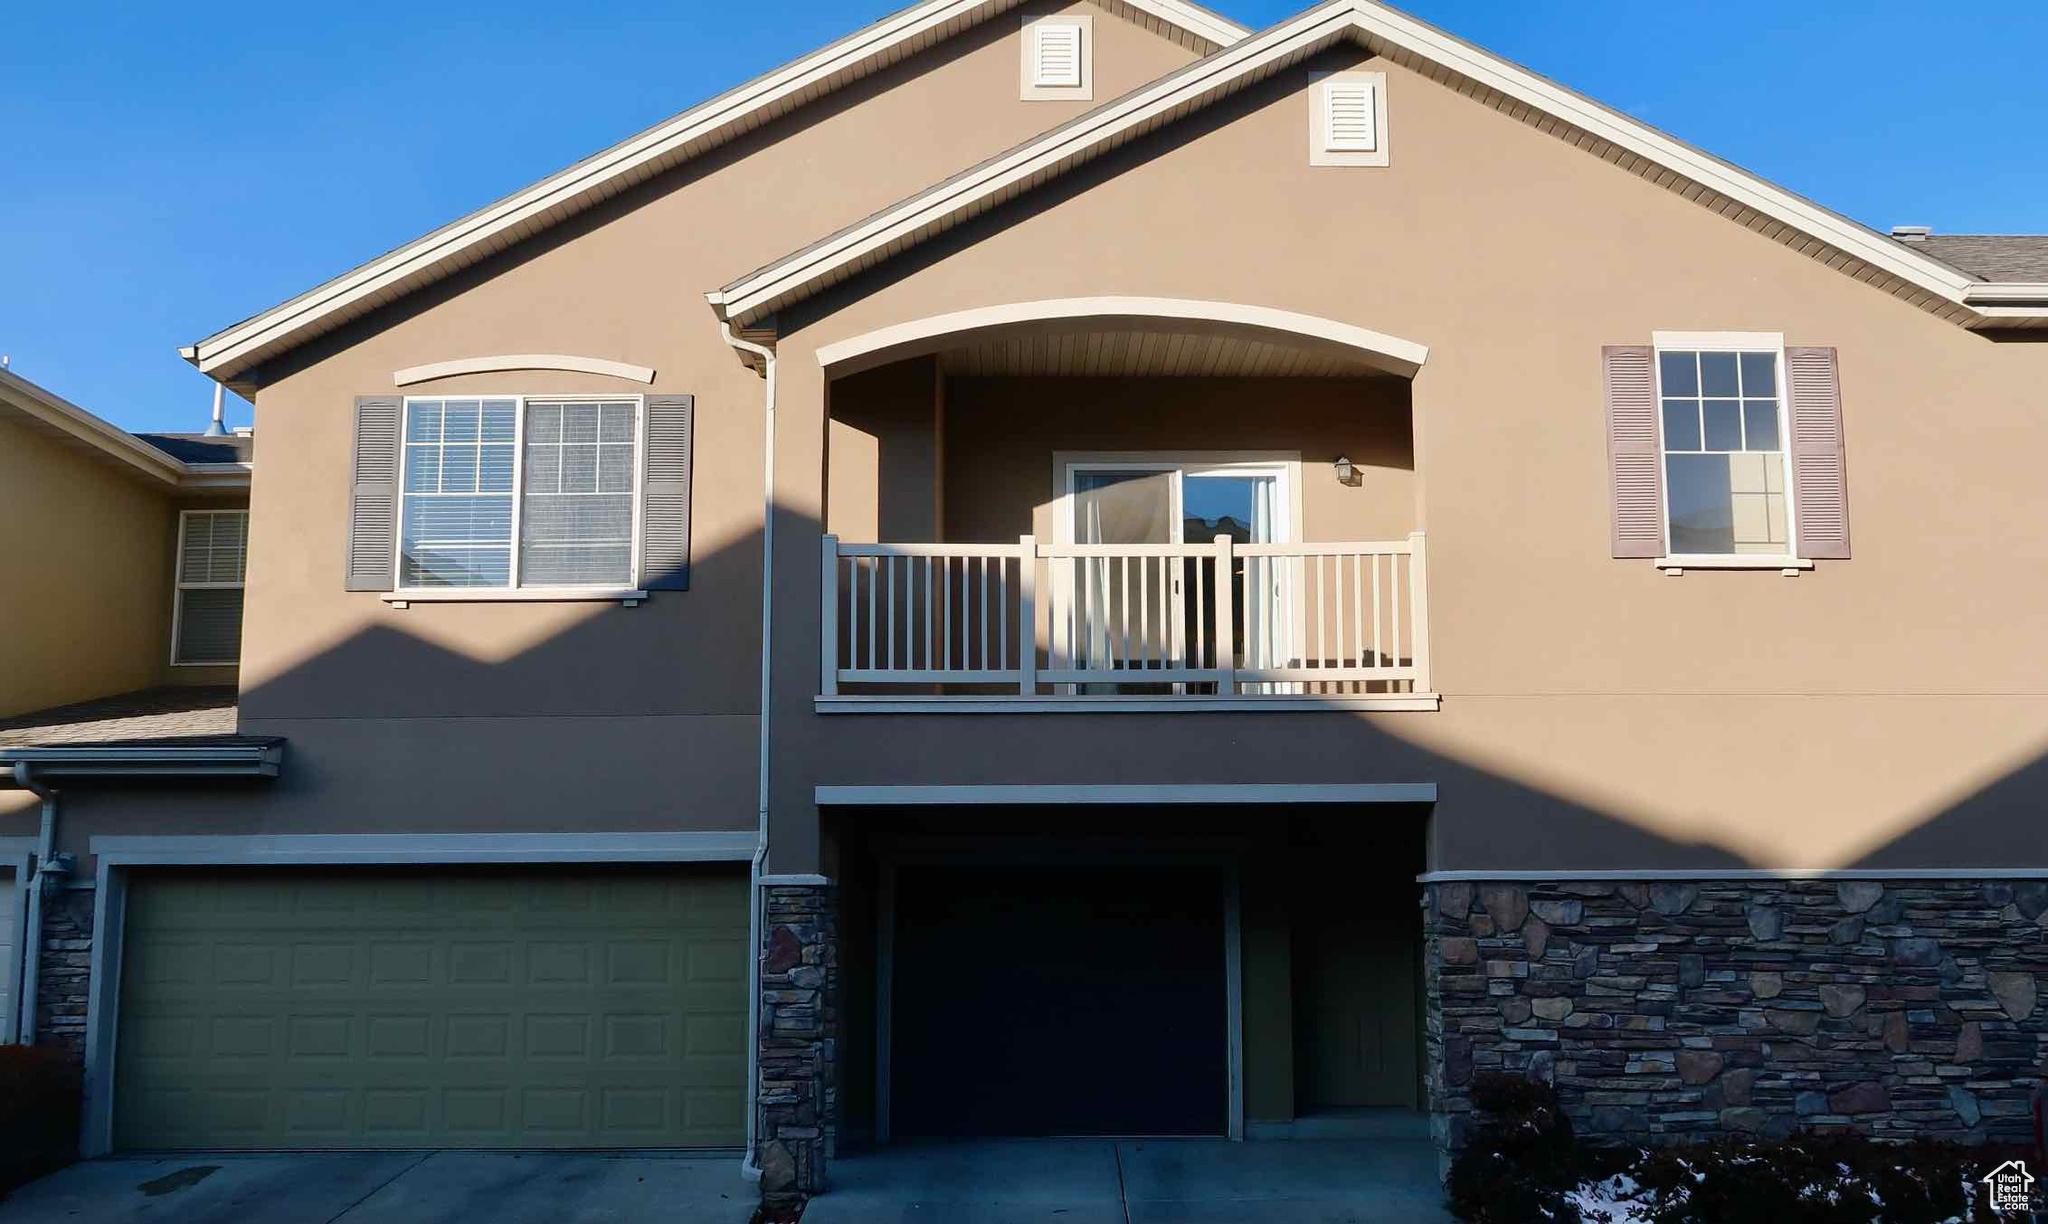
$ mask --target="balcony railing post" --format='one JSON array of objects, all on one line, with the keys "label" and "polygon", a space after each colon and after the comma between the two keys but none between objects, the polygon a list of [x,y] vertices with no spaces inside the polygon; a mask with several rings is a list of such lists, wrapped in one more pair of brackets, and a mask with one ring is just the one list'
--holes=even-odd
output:
[{"label": "balcony railing post", "polygon": [[1411,609],[1410,633],[1412,646],[1414,677],[1412,686],[1415,693],[1434,692],[1430,666],[1429,622],[1427,605],[1426,556],[1424,532],[1410,533],[1410,585],[1409,590]]},{"label": "balcony railing post", "polygon": [[1233,543],[1231,537],[1219,534],[1214,537],[1214,571],[1212,588],[1215,606],[1214,631],[1219,696],[1237,695],[1234,613],[1235,587],[1233,572]]},{"label": "balcony railing post", "polygon": [[1027,534],[1019,537],[1019,614],[1017,638],[1020,696],[1036,696],[1037,619],[1036,615],[1037,567],[1037,552],[1035,536]]},{"label": "balcony railing post", "polygon": [[821,695],[836,696],[838,679],[838,645],[841,626],[838,599],[839,541],[836,535],[828,533],[822,536],[822,570]]}]

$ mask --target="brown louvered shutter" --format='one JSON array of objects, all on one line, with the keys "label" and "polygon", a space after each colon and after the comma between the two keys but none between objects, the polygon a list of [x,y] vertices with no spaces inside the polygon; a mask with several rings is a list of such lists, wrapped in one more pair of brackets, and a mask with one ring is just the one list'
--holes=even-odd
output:
[{"label": "brown louvered shutter", "polygon": [[1797,556],[1814,559],[1846,559],[1851,555],[1847,504],[1845,452],[1836,350],[1831,347],[1788,347],[1785,352],[1789,398],[1790,440]]},{"label": "brown louvered shutter", "polygon": [[642,498],[640,585],[645,590],[688,590],[691,440],[694,401],[692,395],[651,396],[646,397],[644,463]]},{"label": "brown louvered shutter", "polygon": [[345,579],[345,590],[387,592],[394,589],[402,398],[395,396],[366,396],[355,399],[352,468],[352,489],[349,510]]},{"label": "brown louvered shutter", "polygon": [[1603,346],[1602,355],[1610,465],[1610,484],[1612,515],[1612,555],[1617,558],[1656,558],[1664,549],[1663,485],[1654,374],[1654,352],[1650,346]]}]

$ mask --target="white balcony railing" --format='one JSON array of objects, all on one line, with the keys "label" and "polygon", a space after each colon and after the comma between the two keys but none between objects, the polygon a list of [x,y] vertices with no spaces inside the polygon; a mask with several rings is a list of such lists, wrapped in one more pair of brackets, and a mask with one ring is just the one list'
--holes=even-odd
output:
[{"label": "white balcony railing", "polygon": [[822,692],[942,696],[1322,697],[1412,696],[1431,692],[1424,537],[1419,532],[1396,541],[1243,545],[1221,535],[1209,544],[1049,545],[1029,536],[1009,544],[849,544],[824,536]]}]

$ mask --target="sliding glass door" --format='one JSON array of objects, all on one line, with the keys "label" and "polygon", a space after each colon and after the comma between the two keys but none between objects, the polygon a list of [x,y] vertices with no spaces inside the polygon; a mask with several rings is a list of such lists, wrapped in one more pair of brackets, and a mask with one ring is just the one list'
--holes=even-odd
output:
[{"label": "sliding glass door", "polygon": [[[1072,666],[1132,672],[1131,681],[1084,686],[1082,692],[1187,692],[1186,683],[1145,682],[1144,671],[1216,666],[1217,598],[1231,598],[1234,658],[1263,666],[1285,652],[1287,592],[1272,558],[1238,557],[1225,592],[1219,592],[1208,558],[1109,554],[1078,558],[1058,598],[1070,603],[1056,610],[1075,619]],[[1074,462],[1066,465],[1062,530],[1070,543],[1085,545],[1201,545],[1225,535],[1238,545],[1287,542],[1289,465],[1278,462],[1168,461],[1133,456],[1130,461]]]}]

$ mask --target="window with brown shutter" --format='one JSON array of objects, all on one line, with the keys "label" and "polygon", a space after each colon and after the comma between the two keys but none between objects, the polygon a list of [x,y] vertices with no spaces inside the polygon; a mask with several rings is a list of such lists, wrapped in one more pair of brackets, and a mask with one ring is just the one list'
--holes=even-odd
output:
[{"label": "window with brown shutter", "polygon": [[1777,333],[1656,333],[1650,346],[1606,346],[1602,353],[1609,445],[1614,557],[1656,557],[1663,568],[1810,568],[1812,558],[1837,559],[1849,556],[1840,400],[1833,349],[1786,347]]},{"label": "window with brown shutter", "polygon": [[1652,349],[1648,346],[1606,346],[1602,353],[1610,463],[1609,467],[1612,514],[1612,556],[1619,558],[1653,558],[1664,554],[1662,479],[1658,437]]},{"label": "window with brown shutter", "polygon": [[1836,350],[1831,347],[1787,347],[1785,357],[1789,393],[1793,499],[1796,507],[1798,555],[1814,559],[1848,559],[1850,552],[1844,436]]}]

